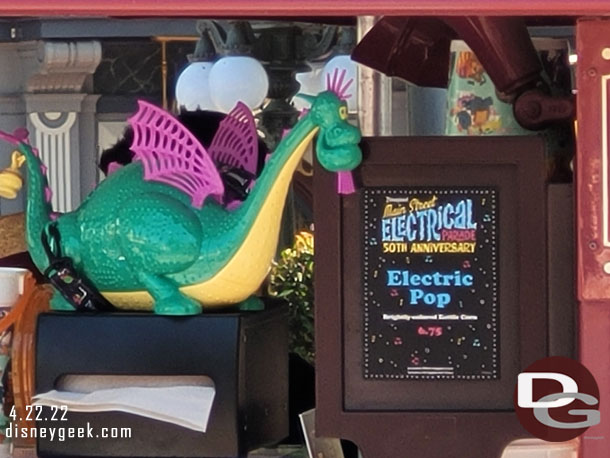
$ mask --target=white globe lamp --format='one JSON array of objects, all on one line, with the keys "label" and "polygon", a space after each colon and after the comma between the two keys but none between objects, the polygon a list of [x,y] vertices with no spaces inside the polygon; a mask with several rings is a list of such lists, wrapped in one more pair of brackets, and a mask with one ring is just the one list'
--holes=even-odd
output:
[{"label": "white globe lamp", "polygon": [[179,108],[189,111],[202,110],[217,110],[210,96],[209,77],[214,62],[196,61],[189,64],[179,76],[175,89],[176,100]]},{"label": "white globe lamp", "polygon": [[210,96],[209,80],[209,76],[214,63],[216,53],[215,48],[207,33],[207,29],[200,29],[200,38],[197,43],[194,53],[188,56],[190,64],[185,68],[179,76],[176,83],[175,90],[176,101],[179,109],[188,111],[203,110],[208,110],[215,111],[216,108]]},{"label": "white globe lamp", "polygon": [[213,65],[209,75],[209,87],[211,100],[219,111],[227,113],[232,110],[239,100],[253,110],[259,107],[266,98],[269,87],[269,82],[267,74],[261,63],[252,57],[246,56],[232,55],[221,58]]}]

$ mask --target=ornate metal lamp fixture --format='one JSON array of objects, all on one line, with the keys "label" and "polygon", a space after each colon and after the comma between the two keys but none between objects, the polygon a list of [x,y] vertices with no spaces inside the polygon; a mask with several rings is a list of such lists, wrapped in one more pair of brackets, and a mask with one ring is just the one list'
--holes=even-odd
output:
[{"label": "ornate metal lamp fixture", "polygon": [[195,52],[189,58],[190,64],[181,74],[176,85],[176,94],[178,105],[188,110],[203,109],[229,112],[235,105],[237,101],[242,101],[252,109],[259,108],[267,95],[269,84],[266,72],[260,62],[251,56],[251,30],[247,22],[239,21],[230,21],[223,27],[215,21],[200,21],[197,26],[200,36]]},{"label": "ornate metal lamp fixture", "polygon": [[[263,22],[251,23],[247,21],[217,21],[203,20],[198,22],[197,28],[201,36],[196,50],[190,59],[191,63],[180,76],[176,90],[178,105],[190,109],[200,108],[228,112],[239,99],[254,110],[260,107],[261,130],[265,133],[267,142],[272,149],[277,145],[284,131],[295,125],[300,112],[291,102],[301,86],[294,76],[311,70],[309,62],[325,62],[330,58],[326,70],[331,72],[345,61],[355,44],[355,34],[352,28],[313,24]],[[193,89],[206,94],[194,96]],[[319,87],[315,92],[325,87],[323,80]],[[180,86],[186,81],[185,90]],[[218,58],[214,62],[214,50]],[[357,84],[353,84],[354,92]]]}]

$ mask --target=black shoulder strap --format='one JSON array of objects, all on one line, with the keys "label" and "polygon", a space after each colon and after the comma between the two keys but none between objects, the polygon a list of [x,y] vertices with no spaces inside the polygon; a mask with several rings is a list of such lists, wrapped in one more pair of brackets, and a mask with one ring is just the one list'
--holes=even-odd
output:
[{"label": "black shoulder strap", "polygon": [[114,306],[106,300],[84,275],[78,273],[73,265],[72,259],[68,257],[62,256],[60,241],[61,240],[59,231],[57,227],[57,223],[54,222],[47,225],[42,232],[42,244],[49,261],[49,266],[44,272],[44,274],[63,297],[79,311],[110,311],[115,310]]}]

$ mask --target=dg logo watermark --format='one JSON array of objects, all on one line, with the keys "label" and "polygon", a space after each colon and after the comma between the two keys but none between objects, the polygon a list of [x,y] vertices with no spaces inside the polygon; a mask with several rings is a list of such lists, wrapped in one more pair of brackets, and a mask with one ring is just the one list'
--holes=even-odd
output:
[{"label": "dg logo watermark", "polygon": [[554,442],[568,441],[584,433],[589,427],[599,424],[601,420],[599,409],[600,396],[597,384],[592,374],[580,362],[564,357],[550,357],[536,361],[523,372],[519,374],[514,396],[515,410],[522,425],[533,435],[544,440]]}]

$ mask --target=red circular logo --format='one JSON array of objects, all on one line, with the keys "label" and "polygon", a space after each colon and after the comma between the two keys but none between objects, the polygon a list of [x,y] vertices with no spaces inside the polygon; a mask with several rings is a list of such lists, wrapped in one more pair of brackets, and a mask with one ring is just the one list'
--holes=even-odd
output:
[{"label": "red circular logo", "polygon": [[582,434],[590,427],[600,422],[599,403],[600,399],[598,386],[593,376],[586,367],[573,359],[562,357],[550,357],[536,361],[519,375],[514,394],[515,411],[522,425],[533,435],[544,440],[554,442],[568,441]]}]

